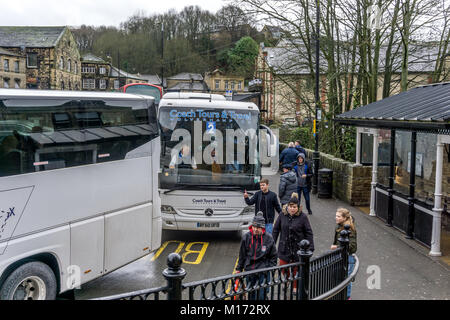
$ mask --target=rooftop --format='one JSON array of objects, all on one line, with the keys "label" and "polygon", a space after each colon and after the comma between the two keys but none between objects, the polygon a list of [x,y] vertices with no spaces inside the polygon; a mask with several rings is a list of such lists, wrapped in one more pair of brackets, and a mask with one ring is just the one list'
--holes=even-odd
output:
[{"label": "rooftop", "polygon": [[66,28],[65,26],[53,27],[15,26],[0,26],[0,47],[40,47],[46,48],[55,47]]}]

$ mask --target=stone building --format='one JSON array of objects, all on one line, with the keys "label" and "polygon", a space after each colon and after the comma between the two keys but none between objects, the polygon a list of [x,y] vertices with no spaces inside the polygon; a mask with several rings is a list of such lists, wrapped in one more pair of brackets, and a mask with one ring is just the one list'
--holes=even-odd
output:
[{"label": "stone building", "polygon": [[205,76],[204,81],[209,88],[210,88],[212,93],[222,94],[225,95],[227,91],[231,91],[234,93],[244,93],[244,77],[237,76],[226,74],[218,69],[214,70],[214,71],[206,73]]},{"label": "stone building", "polygon": [[81,89],[89,91],[110,91],[110,82],[111,64],[107,62],[101,58],[89,53],[82,56],[81,61],[81,71],[82,85]]},{"label": "stone building", "polygon": [[22,55],[16,54],[4,49],[0,48],[0,88],[26,88],[25,57]]},{"label": "stone building", "polygon": [[147,79],[141,77],[141,76],[129,73],[112,66],[111,65],[111,70],[109,76],[109,90],[116,90],[123,86],[127,84],[134,83],[148,83]]},{"label": "stone building", "polygon": [[0,26],[0,47],[13,53],[26,57],[26,87],[38,89],[77,90],[81,90],[81,69],[80,54],[78,50],[77,44],[69,28],[65,26],[57,27],[28,27]]},{"label": "stone building", "polygon": [[167,78],[167,91],[190,92],[209,92],[208,86],[205,82],[203,77],[201,74],[189,73],[180,73],[176,75]]}]

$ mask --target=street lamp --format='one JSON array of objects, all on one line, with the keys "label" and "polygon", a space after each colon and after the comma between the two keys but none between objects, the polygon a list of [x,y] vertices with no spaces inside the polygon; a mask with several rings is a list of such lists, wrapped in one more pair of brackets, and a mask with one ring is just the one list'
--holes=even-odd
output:
[{"label": "street lamp", "polygon": [[319,92],[319,43],[320,21],[320,9],[319,4],[320,0],[316,0],[316,16],[315,49],[316,60],[315,77],[316,82],[315,89],[315,114],[314,127],[315,147],[313,155],[314,167],[312,189],[312,193],[316,194],[318,190],[318,173],[320,162],[319,144],[317,128],[318,122],[320,119],[320,114],[319,105],[320,101]]}]

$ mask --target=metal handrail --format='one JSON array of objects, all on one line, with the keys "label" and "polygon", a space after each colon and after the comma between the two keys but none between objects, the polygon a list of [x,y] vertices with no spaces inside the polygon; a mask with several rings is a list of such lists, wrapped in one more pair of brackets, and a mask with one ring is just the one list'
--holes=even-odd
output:
[{"label": "metal handrail", "polygon": [[144,296],[147,297],[152,294],[167,293],[170,288],[166,286],[162,287],[149,289],[146,289],[130,292],[119,294],[104,297],[89,299],[92,300],[117,300],[128,299],[132,300],[135,297],[140,297]]},{"label": "metal handrail", "polygon": [[347,287],[350,282],[351,281],[355,278],[357,273],[359,269],[359,261],[358,257],[354,254],[355,260],[355,266],[353,272],[342,282],[339,285],[325,293],[319,296],[312,299],[310,300],[327,300],[333,297],[338,294],[344,289]]}]

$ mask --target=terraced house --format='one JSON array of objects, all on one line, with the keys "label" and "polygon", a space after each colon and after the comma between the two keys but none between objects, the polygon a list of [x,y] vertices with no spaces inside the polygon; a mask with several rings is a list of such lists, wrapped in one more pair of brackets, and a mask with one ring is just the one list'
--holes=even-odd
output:
[{"label": "terraced house", "polygon": [[0,26],[0,48],[25,59],[26,88],[43,89],[74,90],[81,90],[81,69],[80,54],[78,50],[77,44],[69,28],[65,26],[57,27]]},{"label": "terraced house", "polygon": [[25,88],[26,84],[25,65],[25,57],[21,55],[13,53],[7,50],[0,48],[0,88]]}]

